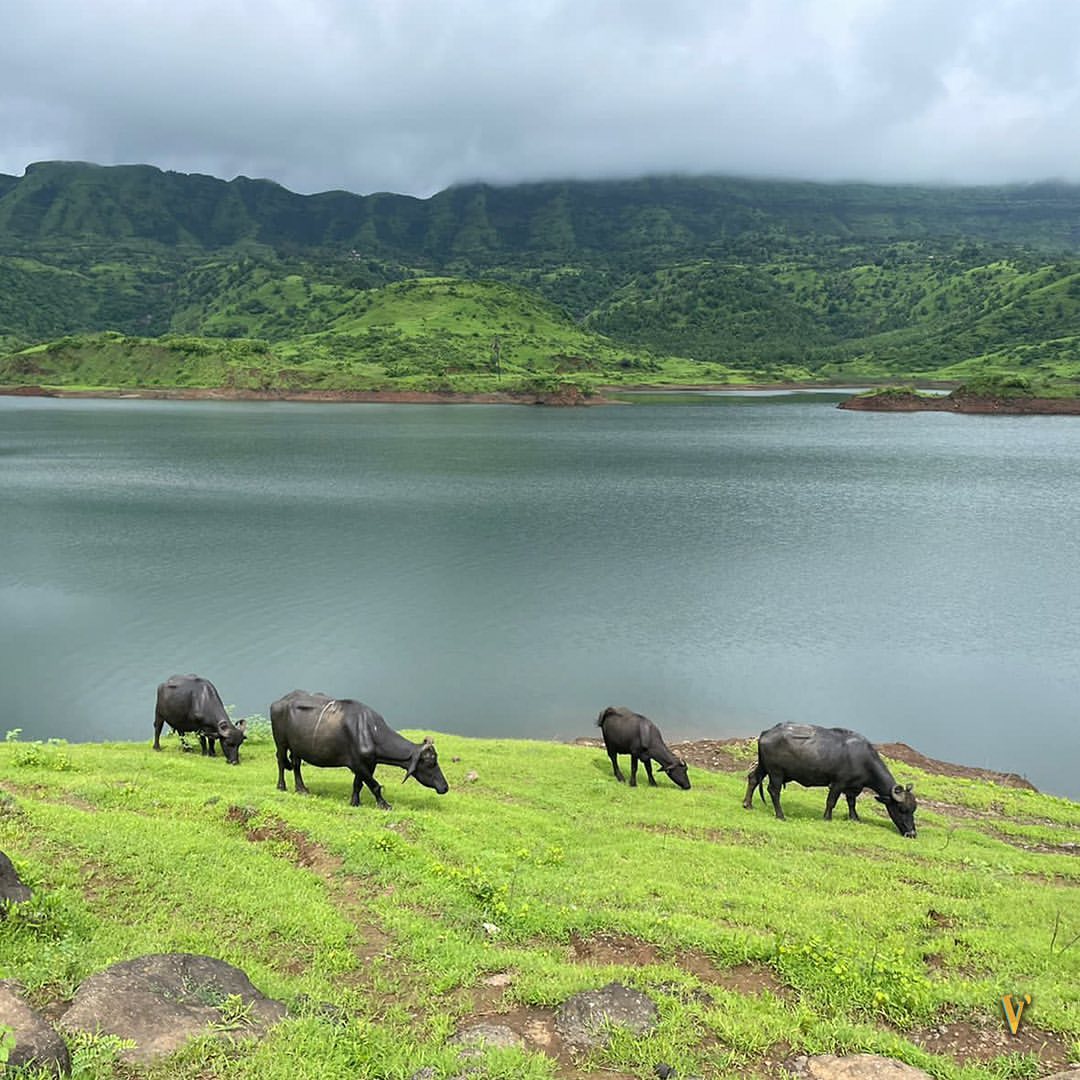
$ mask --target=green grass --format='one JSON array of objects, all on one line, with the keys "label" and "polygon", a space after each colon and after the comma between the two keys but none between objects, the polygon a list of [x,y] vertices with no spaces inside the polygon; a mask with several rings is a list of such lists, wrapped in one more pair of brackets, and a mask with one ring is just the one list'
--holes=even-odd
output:
[{"label": "green grass", "polygon": [[[264,734],[244,745],[240,768],[180,752],[174,738],[156,755],[145,745],[0,744],[0,845],[35,891],[34,900],[0,924],[0,977],[19,978],[38,1002],[68,998],[83,977],[119,960],[155,951],[202,951],[242,967],[262,991],[289,1004],[295,1014],[260,1043],[221,1048],[204,1040],[148,1077],[365,1077],[401,1080],[428,1063],[447,1077],[461,1070],[444,1041],[471,1012],[484,974],[509,971],[514,979],[495,1009],[554,1007],[570,993],[620,979],[653,995],[662,1021],[650,1037],[621,1036],[583,1066],[645,1077],[659,1059],[710,1076],[750,1076],[762,1054],[779,1041],[801,1051],[872,1051],[897,1056],[948,1080],[1028,1075],[1021,1059],[995,1067],[961,1066],[921,1050],[907,1036],[948,1019],[999,1022],[1001,993],[1032,993],[1036,1003],[1024,1022],[1058,1033],[1080,1051],[1080,943],[1080,858],[1051,849],[1077,837],[1080,806],[1067,800],[898,768],[923,797],[955,809],[919,811],[919,839],[903,840],[873,801],[862,801],[864,824],[820,820],[825,793],[792,787],[785,794],[786,823],[761,806],[742,810],[743,776],[692,771],[694,790],[618,786],[600,750],[545,743],[436,737],[451,791],[443,798],[382,768],[392,812],[346,805],[352,777],[344,770],[306,770],[311,797],[277,792],[273,749]],[[569,941],[601,933],[653,945],[657,962],[599,967],[578,961]],[[728,990],[686,960],[692,953],[722,970],[749,963],[773,974],[775,990],[746,995]],[[539,1053],[488,1052],[481,1077],[550,1077],[554,1066]],[[115,1076],[108,1046],[91,1041],[77,1055],[100,1058],[86,1076]],[[311,1002],[339,1005],[352,1016],[345,1026],[319,1015]]]}]

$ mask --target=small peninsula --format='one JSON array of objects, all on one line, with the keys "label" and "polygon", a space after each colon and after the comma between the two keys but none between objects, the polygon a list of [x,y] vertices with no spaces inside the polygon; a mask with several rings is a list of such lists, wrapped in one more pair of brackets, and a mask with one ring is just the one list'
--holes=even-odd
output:
[{"label": "small peninsula", "polygon": [[947,394],[929,394],[908,386],[886,386],[856,395],[840,403],[837,408],[855,411],[895,412],[931,411],[976,414],[1029,415],[1080,415],[1080,398],[1074,386],[1034,387],[1022,377],[1004,377],[979,379],[959,386]]}]

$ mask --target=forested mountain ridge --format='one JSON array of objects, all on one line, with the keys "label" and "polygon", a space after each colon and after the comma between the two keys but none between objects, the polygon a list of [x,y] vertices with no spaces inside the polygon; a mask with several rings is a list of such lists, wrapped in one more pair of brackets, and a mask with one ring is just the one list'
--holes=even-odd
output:
[{"label": "forested mountain ridge", "polygon": [[635,180],[542,182],[501,187],[479,184],[453,187],[426,199],[390,194],[357,195],[339,191],[300,196],[273,182],[240,177],[229,182],[208,176],[163,171],[148,165],[102,166],[71,162],[45,162],[29,166],[23,178],[0,177],[0,242],[39,242],[57,239],[148,240],[172,246],[192,243],[210,251],[249,241],[275,248],[357,246],[370,256],[405,260],[470,258],[482,265],[500,265],[508,259],[556,260],[646,255],[664,258],[720,254],[730,249],[743,256],[755,253],[738,245],[741,236],[781,242],[800,239],[887,240],[961,236],[1057,252],[1080,252],[1080,185],[1055,184],[965,188],[838,184],[673,176]]},{"label": "forested mountain ridge", "polygon": [[[411,379],[418,386],[500,377],[507,372],[584,381],[816,377],[884,379],[899,376],[957,378],[976,371],[1021,370],[1045,380],[1080,375],[1080,186],[1061,184],[966,188],[833,184],[674,176],[632,180],[459,186],[425,199],[398,195],[296,194],[271,181],[179,174],[144,165],[102,167],[72,161],[30,165],[23,177],[0,176],[0,353],[74,334],[92,335],[36,359],[0,363],[0,381],[109,375],[89,354],[103,341],[109,356],[125,355],[122,377],[159,380],[147,366],[129,362],[140,341],[170,334],[173,344],[145,355],[169,360],[162,379],[207,378],[242,354],[259,368],[256,382],[342,386]],[[249,351],[203,346],[192,357],[220,356],[217,368],[195,359],[179,374],[169,366],[181,340],[256,339]],[[125,352],[103,330],[131,337]]]}]

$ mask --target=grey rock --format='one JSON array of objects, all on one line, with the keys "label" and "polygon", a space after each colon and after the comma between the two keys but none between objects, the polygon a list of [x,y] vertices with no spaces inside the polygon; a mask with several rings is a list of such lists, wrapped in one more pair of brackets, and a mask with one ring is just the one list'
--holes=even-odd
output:
[{"label": "grey rock", "polygon": [[0,918],[3,918],[6,909],[9,904],[21,903],[30,899],[31,893],[30,889],[23,884],[10,859],[6,854],[0,851]]},{"label": "grey rock", "polygon": [[122,1059],[147,1064],[173,1053],[192,1037],[214,1032],[229,1038],[257,1037],[287,1014],[285,1006],[262,995],[241,970],[211,957],[176,953],[150,955],[119,963],[84,980],[59,1024],[64,1031],[111,1034],[135,1043],[134,1048],[122,1052]]},{"label": "grey rock", "polygon": [[464,1060],[482,1056],[484,1049],[500,1049],[525,1046],[524,1039],[508,1026],[488,1021],[481,1021],[462,1028],[449,1040],[449,1044],[463,1047],[459,1054]]},{"label": "grey rock", "polygon": [[436,1070],[431,1066],[425,1066],[410,1076],[410,1080],[436,1080]]},{"label": "grey rock", "polygon": [[627,1028],[635,1034],[646,1034],[655,1027],[659,1013],[654,1002],[644,994],[618,983],[612,983],[600,989],[581,992],[570,997],[558,1008],[554,1025],[565,1042],[577,1049],[604,1046],[608,1040],[606,1028],[613,1025]]},{"label": "grey rock", "polygon": [[10,1028],[14,1036],[15,1045],[8,1059],[8,1067],[27,1066],[47,1070],[57,1077],[70,1073],[71,1064],[68,1048],[60,1036],[47,1021],[27,1004],[17,983],[11,980],[0,980],[0,1027]]},{"label": "grey rock", "polygon": [[827,1055],[799,1056],[784,1064],[791,1076],[804,1080],[932,1080],[926,1072],[901,1062],[876,1055],[859,1054],[844,1056]]}]

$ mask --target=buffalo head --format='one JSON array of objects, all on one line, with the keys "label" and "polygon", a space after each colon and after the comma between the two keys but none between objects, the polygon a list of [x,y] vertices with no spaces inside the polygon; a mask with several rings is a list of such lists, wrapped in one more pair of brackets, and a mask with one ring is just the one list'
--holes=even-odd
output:
[{"label": "buffalo head", "polygon": [[681,758],[677,758],[673,764],[660,766],[660,770],[666,773],[671,780],[679,787],[684,790],[690,790],[691,784],[688,775],[686,762]]},{"label": "buffalo head", "polygon": [[403,783],[411,776],[416,778],[422,785],[433,789],[440,795],[448,792],[448,784],[438,764],[437,755],[433,742],[430,738],[425,738],[417,748],[407,768]]},{"label": "buffalo head", "polygon": [[916,800],[912,790],[912,783],[905,786],[896,784],[887,796],[876,795],[877,801],[883,803],[891,819],[898,830],[904,837],[912,838],[916,836],[914,817],[916,806]]},{"label": "buffalo head", "polygon": [[235,724],[227,718],[218,722],[217,729],[217,736],[227,763],[234,765],[239,764],[239,747],[246,737],[246,720],[242,719]]}]

